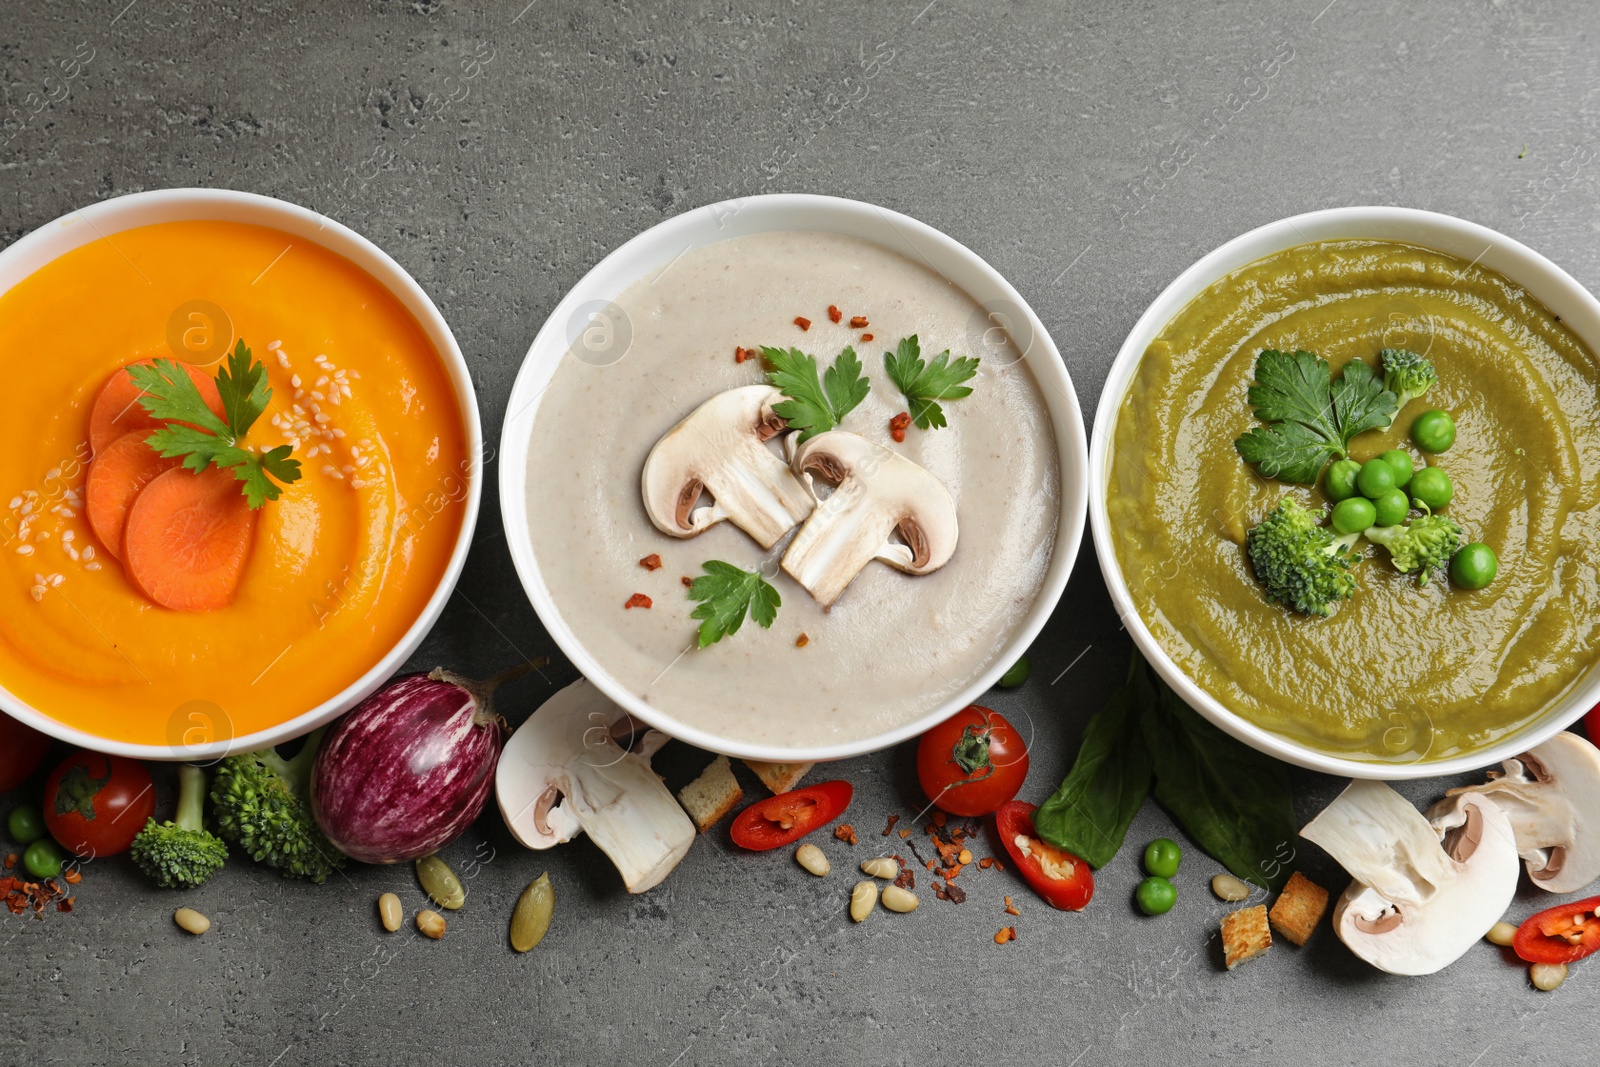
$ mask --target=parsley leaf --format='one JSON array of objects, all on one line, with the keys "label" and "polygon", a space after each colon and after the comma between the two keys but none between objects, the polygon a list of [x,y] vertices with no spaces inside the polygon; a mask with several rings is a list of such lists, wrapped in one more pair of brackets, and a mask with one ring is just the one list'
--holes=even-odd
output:
[{"label": "parsley leaf", "polygon": [[913,335],[901,340],[895,353],[885,353],[885,367],[891,379],[910,404],[908,411],[918,429],[940,428],[948,425],[942,409],[936,401],[962,398],[971,394],[973,388],[959,384],[975,377],[980,361],[977,357],[962,357],[951,362],[948,349],[926,364],[921,357],[918,337]]},{"label": "parsley leaf", "polygon": [[265,368],[254,360],[241,339],[215,378],[226,421],[214,415],[189,375],[178,363],[165,359],[129,367],[129,373],[142,394],[138,401],[149,414],[168,423],[145,440],[165,458],[183,458],[182,467],[198,472],[212,465],[233,471],[253,510],[280,496],[280,483],[289,484],[301,477],[300,462],[290,458],[291,448],[283,444],[261,454],[237,444],[269,404],[273,392],[267,387]]},{"label": "parsley leaf", "polygon": [[1234,441],[1243,460],[1256,465],[1262,476],[1313,485],[1332,456],[1348,457],[1348,443],[1358,433],[1388,425],[1397,409],[1397,399],[1367,363],[1358,359],[1348,362],[1338,378],[1333,378],[1328,362],[1303,349],[1290,354],[1274,350],[1262,350],[1255,365],[1255,383],[1249,388],[1248,399],[1258,417],[1270,425],[1252,429]]},{"label": "parsley leaf", "polygon": [[769,367],[767,374],[769,383],[783,392],[787,398],[773,406],[773,411],[786,420],[791,428],[802,430],[800,444],[819,433],[836,428],[870,391],[870,381],[862,376],[860,362],[852,347],[846,347],[819,380],[816,358],[796,348],[785,349],[763,346],[761,350]]},{"label": "parsley leaf", "polygon": [[748,572],[722,561],[712,560],[702,564],[705,574],[694,579],[688,591],[689,599],[703,602],[691,612],[691,618],[700,620],[698,646],[704,648],[738,632],[747,613],[763,628],[770,628],[781,602],[779,592],[757,572]]}]

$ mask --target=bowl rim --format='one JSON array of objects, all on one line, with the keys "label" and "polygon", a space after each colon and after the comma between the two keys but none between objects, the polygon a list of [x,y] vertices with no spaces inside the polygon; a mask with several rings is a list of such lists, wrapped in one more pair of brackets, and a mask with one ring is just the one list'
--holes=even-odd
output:
[{"label": "bowl rim", "polygon": [[1600,324],[1600,302],[1557,264],[1520,242],[1483,225],[1441,213],[1405,207],[1353,206],[1311,211],[1259,226],[1235,237],[1198,259],[1166,286],[1134,324],[1113,361],[1100,398],[1089,450],[1090,525],[1101,570],[1119,617],[1141,653],[1188,705],[1233,737],[1269,755],[1304,768],[1343,777],[1388,780],[1427,778],[1470,772],[1519,755],[1573,724],[1600,695],[1600,671],[1593,671],[1535,719],[1483,749],[1435,761],[1385,762],[1353,759],[1324,752],[1254,724],[1221,704],[1182,672],[1155,639],[1134,604],[1114,549],[1107,505],[1111,444],[1121,404],[1147,347],[1165,325],[1200,291],[1234,270],[1285,249],[1326,240],[1369,239],[1401,241],[1462,257],[1460,252],[1437,246],[1428,236],[1481,250],[1476,261],[1511,280],[1560,316],[1591,351],[1600,351],[1600,327],[1585,336],[1576,323]]},{"label": "bowl rim", "polygon": [[[989,263],[952,237],[918,220],[884,207],[852,199],[814,194],[772,193],[720,201],[693,208],[644,229],[606,255],[555,305],[530,345],[509,396],[501,438],[499,479],[502,519],[511,556],[525,592],[548,633],[579,672],[625,710],[647,724],[696,747],[734,757],[775,762],[818,762],[842,759],[886,748],[924,732],[985,693],[1033,642],[1059,602],[1076,561],[1087,522],[1087,434],[1080,405],[1064,360],[1041,320],[1020,293]],[[971,272],[1021,317],[1032,336],[1024,358],[1041,386],[1056,437],[1062,487],[1053,556],[1037,596],[1009,642],[986,670],[955,695],[908,722],[878,734],[835,744],[788,747],[729,739],[685,723],[634,696],[599,665],[565,623],[543,583],[528,531],[526,474],[532,427],[543,385],[568,344],[558,339],[580,306],[595,298],[611,299],[647,273],[650,260],[676,259],[654,250],[699,247],[745,233],[807,230],[808,226],[756,224],[795,213],[836,219],[837,229],[809,226],[811,230],[855,235],[903,255],[911,247],[936,274]],[[866,235],[886,223],[902,241],[900,248]],[[714,222],[718,236],[693,240]]]},{"label": "bowl rim", "polygon": [[13,262],[50,254],[1,290],[0,295],[45,265],[85,244],[135,228],[167,221],[238,221],[281,230],[296,238],[316,243],[365,271],[383,285],[415,319],[436,350],[455,389],[466,439],[464,511],[456,542],[437,588],[399,641],[369,669],[333,697],[274,726],[242,735],[227,735],[202,744],[159,746],[104,738],[50,717],[0,687],[0,711],[54,738],[98,752],[147,760],[210,761],[237,752],[258,750],[300,736],[334,719],[379,688],[415,652],[443,611],[465,565],[479,511],[483,479],[483,432],[475,391],[466,361],[442,313],[409,272],[378,246],[352,228],[318,212],[271,196],[229,189],[185,187],[144,191],[111,198],[67,213],[36,228],[0,251],[0,271]]}]

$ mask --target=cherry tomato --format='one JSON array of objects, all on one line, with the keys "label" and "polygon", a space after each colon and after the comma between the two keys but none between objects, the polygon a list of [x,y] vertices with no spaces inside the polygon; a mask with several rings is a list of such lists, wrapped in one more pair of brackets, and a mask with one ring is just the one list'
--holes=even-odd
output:
[{"label": "cherry tomato", "polygon": [[1061,910],[1081,910],[1091,901],[1094,891],[1093,872],[1086,862],[1041,840],[1036,833],[1032,818],[1035,806],[1026,802],[1010,801],[1000,806],[995,816],[997,831],[1013,863],[1033,890],[1050,905]]},{"label": "cherry tomato", "polygon": [[35,771],[44,758],[49,745],[49,738],[5,714],[0,712],[0,793],[7,792],[21,784]]},{"label": "cherry tomato", "polygon": [[959,816],[977,816],[993,812],[1016,795],[1027,776],[1029,761],[1028,750],[1010,723],[997,713],[983,706],[971,705],[924,733],[919,743],[917,761],[919,783],[930,801],[945,812]]},{"label": "cherry tomato", "polygon": [[56,767],[46,781],[43,803],[45,823],[57,842],[79,856],[105,856],[125,851],[154,812],[154,795],[150,776],[138,760],[78,750]]},{"label": "cherry tomato", "polygon": [[747,807],[734,820],[730,831],[734,842],[744,848],[757,851],[768,850],[789,844],[835,819],[845,811],[854,792],[850,784],[843,781],[830,781],[766,798]]},{"label": "cherry tomato", "polygon": [[1588,740],[1600,748],[1600,704],[1597,704],[1587,715],[1584,721],[1584,727]]},{"label": "cherry tomato", "polygon": [[1555,906],[1533,915],[1520,926],[1514,938],[1513,947],[1519,957],[1530,963],[1572,963],[1600,950],[1600,896]]}]

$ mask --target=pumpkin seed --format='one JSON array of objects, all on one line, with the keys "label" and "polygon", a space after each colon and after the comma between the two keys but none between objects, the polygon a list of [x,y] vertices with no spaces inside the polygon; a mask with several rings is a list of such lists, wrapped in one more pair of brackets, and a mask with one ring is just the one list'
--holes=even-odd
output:
[{"label": "pumpkin seed", "polygon": [[511,919],[510,940],[513,949],[519,953],[528,951],[537,946],[545,935],[552,921],[554,902],[553,889],[546,872],[529,885],[520,896]]},{"label": "pumpkin seed", "polygon": [[465,904],[466,891],[460,880],[445,862],[435,854],[417,859],[415,864],[418,880],[430,899],[436,904],[448,910],[458,910]]},{"label": "pumpkin seed", "polygon": [[193,935],[201,935],[208,931],[211,925],[210,920],[203,914],[186,906],[176,910],[174,914],[174,921],[180,928]]},{"label": "pumpkin seed", "polygon": [[387,931],[394,932],[400,928],[403,918],[403,909],[399,897],[395,893],[389,892],[381,895],[378,900],[378,907],[382,924]]}]

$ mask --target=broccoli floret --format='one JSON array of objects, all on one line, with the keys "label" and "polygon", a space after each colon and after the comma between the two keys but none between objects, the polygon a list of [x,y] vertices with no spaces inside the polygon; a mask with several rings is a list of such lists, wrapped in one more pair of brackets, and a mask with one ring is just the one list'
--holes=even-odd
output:
[{"label": "broccoli floret", "polygon": [[217,766],[212,787],[215,820],[220,833],[260,863],[282,870],[286,877],[300,877],[320,884],[332,870],[343,866],[345,857],[331,845],[314,820],[309,798],[310,774],[324,731],[317,731],[308,737],[301,751],[292,760],[285,760],[273,749],[227,757]]},{"label": "broccoli floret", "polygon": [[167,888],[192,888],[203,884],[226,863],[227,849],[223,840],[203,829],[203,807],[206,794],[206,773],[201,768],[185,764],[178,768],[179,796],[175,820],[157,824],[152,817],[132,841],[130,854],[135,863],[160,886]]},{"label": "broccoli floret", "polygon": [[1285,603],[1301,613],[1323,616],[1331,615],[1337,603],[1352,596],[1357,585],[1350,569],[1355,557],[1349,550],[1361,536],[1360,532],[1336,538],[1330,529],[1317,524],[1321,514],[1308,510],[1292,496],[1285,496],[1265,519],[1247,533],[1247,549],[1256,574],[1270,600]]},{"label": "broccoli floret", "polygon": [[1380,352],[1380,361],[1383,366],[1385,387],[1397,397],[1396,414],[1390,417],[1390,427],[1408,402],[1426,393],[1439,379],[1431,362],[1421,356],[1404,349],[1385,349]]},{"label": "broccoli floret", "polygon": [[1368,539],[1387,548],[1395,567],[1405,573],[1418,573],[1418,585],[1427,585],[1433,575],[1447,567],[1451,558],[1463,543],[1463,529],[1449,517],[1429,513],[1408,523],[1387,527],[1375,527],[1364,532]]}]

